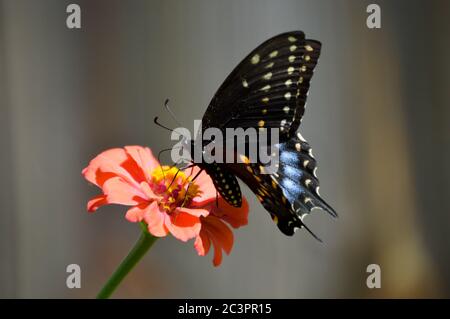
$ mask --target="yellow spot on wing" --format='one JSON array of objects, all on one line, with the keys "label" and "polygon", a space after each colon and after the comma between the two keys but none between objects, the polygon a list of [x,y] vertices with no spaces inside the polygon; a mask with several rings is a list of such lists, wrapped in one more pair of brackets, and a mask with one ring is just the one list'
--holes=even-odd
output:
[{"label": "yellow spot on wing", "polygon": [[272,186],[273,188],[277,188],[277,184],[273,179],[272,181]]},{"label": "yellow spot on wing", "polygon": [[248,157],[244,155],[240,155],[240,158],[242,162],[246,164],[250,163],[250,161]]}]

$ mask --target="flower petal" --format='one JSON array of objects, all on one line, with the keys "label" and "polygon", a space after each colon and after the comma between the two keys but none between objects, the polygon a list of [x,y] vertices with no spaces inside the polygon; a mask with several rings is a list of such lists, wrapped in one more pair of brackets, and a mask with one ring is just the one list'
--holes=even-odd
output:
[{"label": "flower petal", "polygon": [[198,253],[198,255],[203,256],[207,255],[209,251],[211,243],[210,240],[205,231],[200,231],[200,233],[196,238],[194,245],[194,246]]},{"label": "flower petal", "polygon": [[104,205],[108,204],[107,200],[106,199],[106,195],[102,194],[94,197],[90,200],[88,201],[87,208],[88,212],[94,212],[99,208]]},{"label": "flower petal", "polygon": [[232,248],[234,239],[233,234],[230,228],[219,218],[211,215],[205,218],[202,218],[202,231],[204,228],[207,232],[207,234],[213,242],[214,245],[219,244],[226,252],[228,254],[230,253]]},{"label": "flower petal", "polygon": [[173,236],[182,241],[186,242],[186,241],[195,237],[199,234],[201,227],[200,218],[183,212],[171,213],[168,218],[165,219],[165,225]]},{"label": "flower petal", "polygon": [[[207,218],[201,218],[202,223],[202,227],[200,232],[201,236],[201,243],[205,243],[207,241],[203,237],[207,237],[212,243],[214,247],[214,255],[213,262],[214,266],[220,265],[222,260],[222,249],[228,254],[230,253],[232,248],[234,239],[233,234],[230,228],[219,218],[210,214]],[[200,244],[200,242],[196,242],[201,250]]]},{"label": "flower petal", "polygon": [[[136,174],[136,168],[130,170],[130,167],[136,167],[137,165],[131,157],[121,148],[113,148],[105,151],[96,156],[82,172],[83,176],[90,182],[102,188],[105,182],[111,178],[118,176],[122,178],[129,183],[138,187],[140,182],[145,179]],[[143,176],[143,172],[139,175]]]},{"label": "flower petal", "polygon": [[[106,180],[119,174],[124,172],[120,167],[120,163],[127,159],[127,155],[123,149],[117,148],[113,148],[115,149],[110,149],[103,152],[98,155],[93,159],[92,159],[87,167],[83,169],[82,173],[85,178],[90,182],[100,187],[101,187]],[[98,176],[98,172],[103,173],[108,173],[108,176]]]},{"label": "flower petal", "polygon": [[145,219],[144,218],[148,208],[149,204],[145,203],[142,204],[137,206],[135,206],[131,208],[127,211],[125,216],[128,221],[133,222],[140,222]]},{"label": "flower petal", "polygon": [[108,203],[125,205],[132,206],[137,205],[144,202],[149,200],[145,193],[139,189],[134,187],[125,181],[120,177],[114,177],[109,179],[104,183],[103,188],[104,194],[106,195],[106,199]]},{"label": "flower petal", "polygon": [[216,268],[217,267],[221,264],[222,260],[222,250],[220,246],[216,243],[215,244],[213,240],[214,246],[214,251],[213,264]]},{"label": "flower petal", "polygon": [[125,146],[126,151],[133,159],[142,170],[145,177],[149,183],[151,179],[151,171],[152,171],[159,166],[159,162],[153,155],[152,151],[148,147],[136,146]]},{"label": "flower petal", "polygon": [[[192,199],[191,207],[198,207],[203,206],[211,202],[216,200],[217,192],[211,179],[209,175],[204,171],[196,178],[195,182],[198,186],[200,191],[199,195]],[[199,169],[198,167],[194,167],[192,174],[193,177],[198,173]]]},{"label": "flower petal", "polygon": [[229,204],[221,197],[219,197],[218,206],[214,203],[209,204],[210,210],[210,214],[214,215],[219,217],[230,224],[234,228],[238,228],[248,224],[248,220],[249,206],[247,200],[243,196],[242,205],[238,208],[233,206]]},{"label": "flower petal", "polygon": [[181,212],[189,214],[193,216],[199,217],[201,216],[205,217],[209,215],[209,210],[202,208],[193,208],[179,207],[174,211],[179,212]]},{"label": "flower petal", "polygon": [[160,237],[164,237],[169,233],[169,229],[166,227],[165,222],[168,217],[166,213],[160,210],[157,203],[153,201],[146,209],[144,215],[144,219],[148,226],[148,230],[153,236]]},{"label": "flower petal", "polygon": [[147,182],[141,182],[140,184],[140,188],[143,193],[144,194],[145,194],[147,199],[150,200],[159,200],[163,197],[155,194]]}]

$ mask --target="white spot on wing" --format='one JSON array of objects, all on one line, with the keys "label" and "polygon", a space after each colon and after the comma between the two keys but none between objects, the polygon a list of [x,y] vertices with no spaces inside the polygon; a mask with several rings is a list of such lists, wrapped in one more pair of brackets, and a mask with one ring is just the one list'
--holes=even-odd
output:
[{"label": "white spot on wing", "polygon": [[263,76],[264,81],[265,80],[267,80],[271,79],[272,75],[272,73],[270,72],[266,74]]},{"label": "white spot on wing", "polygon": [[306,141],[303,137],[299,131],[297,134],[297,136],[301,141],[306,142]]},{"label": "white spot on wing", "polygon": [[263,91],[269,91],[271,87],[270,85],[267,85],[265,86],[259,90]]},{"label": "white spot on wing", "polygon": [[271,58],[273,58],[277,56],[278,55],[278,51],[276,50],[272,52],[269,54],[270,59]]},{"label": "white spot on wing", "polygon": [[257,54],[255,54],[251,59],[251,63],[254,64],[255,64],[259,63],[260,59],[260,56]]}]

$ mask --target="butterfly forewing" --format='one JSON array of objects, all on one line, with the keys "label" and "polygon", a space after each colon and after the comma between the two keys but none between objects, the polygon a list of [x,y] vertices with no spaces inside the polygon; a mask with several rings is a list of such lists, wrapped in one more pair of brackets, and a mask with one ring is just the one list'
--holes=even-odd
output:
[{"label": "butterfly forewing", "polygon": [[221,86],[212,100],[203,118],[203,128],[212,127],[224,128],[273,127],[280,128],[281,138],[287,137],[297,130],[300,121],[303,114],[310,80],[319,55],[321,46],[319,42],[311,40],[306,40],[302,32],[298,31],[281,34],[265,42],[253,51],[238,65]]}]

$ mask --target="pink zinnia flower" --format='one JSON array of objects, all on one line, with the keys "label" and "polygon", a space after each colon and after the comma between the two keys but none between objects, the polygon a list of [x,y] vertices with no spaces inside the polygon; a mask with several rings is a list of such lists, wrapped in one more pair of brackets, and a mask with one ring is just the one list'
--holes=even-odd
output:
[{"label": "pink zinnia flower", "polygon": [[222,250],[229,254],[233,244],[233,234],[228,224],[236,228],[247,224],[248,210],[248,205],[245,199],[241,208],[234,208],[219,196],[217,207],[216,200],[216,190],[209,176],[203,172],[192,182],[192,177],[198,172],[198,168],[190,169],[184,172],[175,167],[161,166],[149,148],[138,146],[127,146],[123,148],[117,148],[104,151],[92,160],[82,173],[85,178],[102,189],[102,194],[94,197],[88,203],[87,208],[89,212],[94,212],[100,207],[107,204],[119,204],[130,206],[125,216],[129,222],[145,222],[148,228],[149,233],[157,237],[163,237],[170,233],[175,237],[183,242],[196,237],[195,246],[199,255],[206,255],[210,248],[211,242],[214,246],[214,265],[218,266],[222,259]]}]

